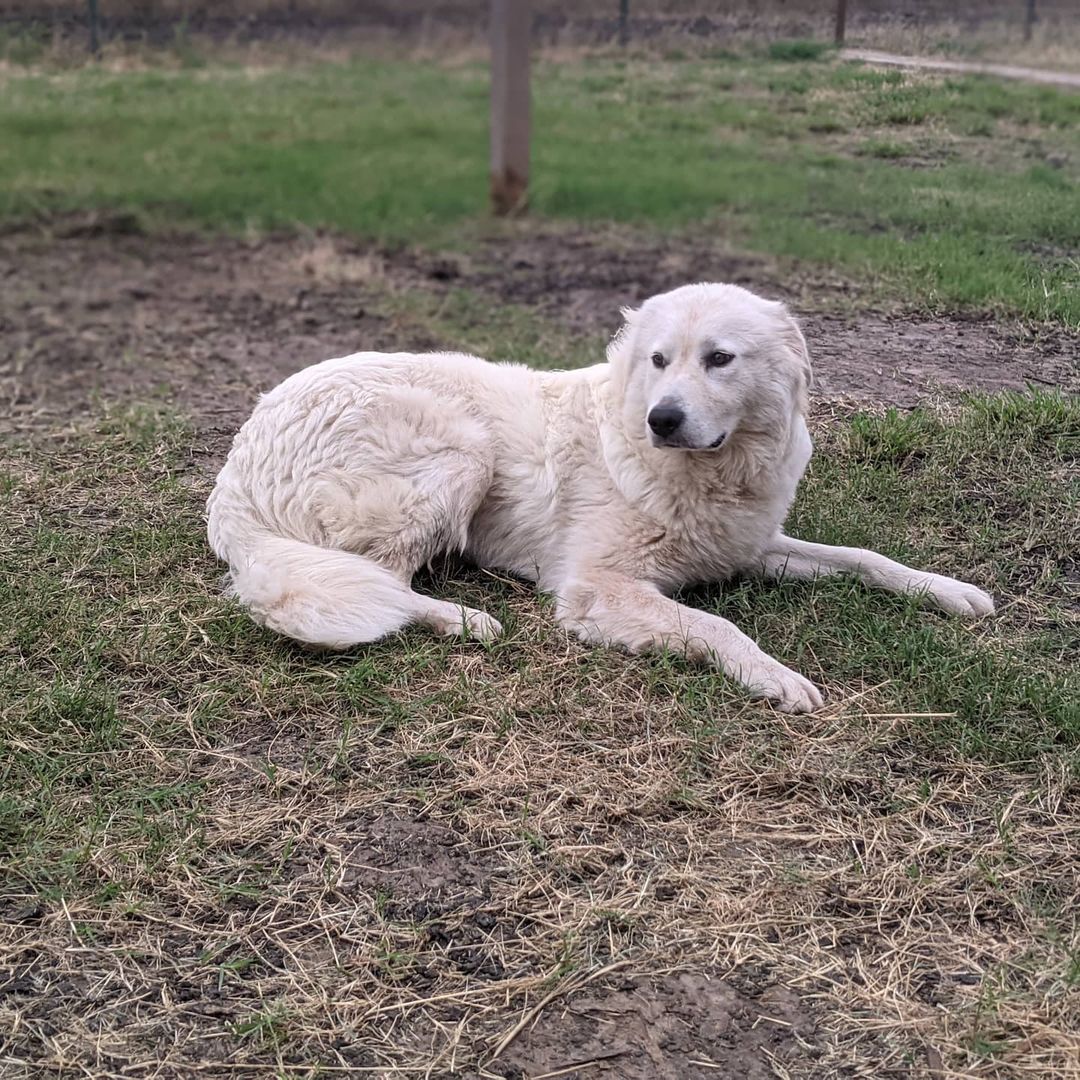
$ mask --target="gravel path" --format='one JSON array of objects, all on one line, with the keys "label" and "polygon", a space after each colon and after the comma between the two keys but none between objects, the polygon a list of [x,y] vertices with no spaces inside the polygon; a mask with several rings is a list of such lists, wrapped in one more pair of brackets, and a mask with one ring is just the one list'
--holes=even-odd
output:
[{"label": "gravel path", "polygon": [[1058,86],[1080,90],[1080,73],[1057,72],[1025,67],[988,63],[968,62],[905,56],[872,50],[856,49],[843,49],[840,54],[843,59],[856,60],[871,64],[897,66],[959,73],[992,75],[997,77]]}]

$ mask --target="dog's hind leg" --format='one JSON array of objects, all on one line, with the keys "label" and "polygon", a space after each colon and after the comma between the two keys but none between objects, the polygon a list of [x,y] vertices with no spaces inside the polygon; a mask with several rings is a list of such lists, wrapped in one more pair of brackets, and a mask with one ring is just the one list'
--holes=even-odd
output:
[{"label": "dog's hind leg", "polygon": [[948,612],[967,617],[984,617],[994,613],[994,603],[990,596],[973,585],[948,577],[912,569],[870,550],[810,543],[779,534],[772,542],[762,557],[761,570],[764,575],[771,578],[809,579],[843,573],[854,575],[866,584],[895,592],[923,596]]},{"label": "dog's hind leg", "polygon": [[442,636],[453,637],[463,636],[483,641],[495,640],[503,630],[498,620],[484,612],[450,602],[427,597],[422,597],[426,603],[418,612],[416,621],[429,627]]},{"label": "dog's hind leg", "polygon": [[488,435],[479,422],[434,400],[431,394],[414,388],[396,388],[382,395],[377,408],[339,421],[314,464],[275,492],[274,515],[284,535],[259,541],[255,559],[230,559],[239,595],[259,620],[275,630],[307,642],[338,648],[372,640],[418,621],[440,634],[491,638],[501,631],[498,621],[480,611],[416,592],[410,585],[416,571],[442,552],[464,550],[470,522],[491,483],[492,461]]},{"label": "dog's hind leg", "polygon": [[417,593],[411,586],[413,575],[442,551],[463,549],[467,524],[484,491],[465,474],[476,471],[472,466],[464,470],[447,469],[440,479],[438,491],[425,490],[424,484],[400,477],[383,477],[367,495],[354,484],[347,497],[347,510],[340,505],[341,492],[329,500],[327,485],[321,485],[322,509],[333,503],[351,519],[329,533],[334,546],[367,557],[399,578],[412,595],[413,619],[446,636],[463,635],[488,640],[502,632],[498,620],[480,611]]}]

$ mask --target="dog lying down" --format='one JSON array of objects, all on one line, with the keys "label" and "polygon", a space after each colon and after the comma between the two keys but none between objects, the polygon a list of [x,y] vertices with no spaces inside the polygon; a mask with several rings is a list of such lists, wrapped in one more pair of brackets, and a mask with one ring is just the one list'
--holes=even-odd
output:
[{"label": "dog lying down", "polygon": [[494,638],[501,624],[483,612],[422,595],[410,588],[413,574],[441,551],[459,551],[476,564],[517,574],[556,596],[558,621],[587,642],[620,645],[630,650],[669,649],[715,665],[750,691],[789,712],[814,711],[823,701],[815,685],[765,653],[732,623],[669,598],[681,586],[725,579],[739,571],[800,578],[848,572],[869,585],[922,595],[947,611],[966,617],[992,614],[992,598],[971,584],[906,567],[868,550],[820,545],[788,537],[781,529],[812,450],[805,419],[810,368],[804,337],[784,306],[728,284],[695,284],[653,297],[636,310],[624,310],[625,323],[607,350],[607,362],[572,372],[541,372],[461,354],[358,353],[302,369],[263,397],[238,434],[208,503],[209,543],[231,569],[232,591],[258,623],[301,642],[336,650],[375,640],[418,621],[442,634]]}]

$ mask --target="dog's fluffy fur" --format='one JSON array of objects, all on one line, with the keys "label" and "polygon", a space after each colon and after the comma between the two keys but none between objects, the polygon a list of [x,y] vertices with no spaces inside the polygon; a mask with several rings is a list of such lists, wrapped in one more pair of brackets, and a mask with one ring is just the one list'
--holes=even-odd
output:
[{"label": "dog's fluffy fur", "polygon": [[634,651],[666,647],[715,664],[755,693],[790,711],[812,710],[822,703],[813,684],[772,658],[729,622],[673,601],[668,595],[685,584],[722,580],[739,571],[800,577],[846,572],[885,589],[922,594],[946,610],[969,617],[993,612],[992,599],[972,585],[907,568],[870,551],[816,545],[785,536],[781,528],[812,449],[804,418],[810,369],[803,335],[784,307],[731,285],[699,284],[656,296],[626,317],[604,363],[580,371],[547,373],[459,354],[355,354],[303,369],[264,397],[239,433],[208,504],[211,547],[231,568],[233,591],[260,624],[299,641],[334,649],[372,641],[417,621],[444,633],[494,637],[501,626],[487,614],[419,594],[410,587],[413,574],[442,550],[459,551],[480,565],[510,571],[554,594],[558,621],[587,641],[618,644]]}]

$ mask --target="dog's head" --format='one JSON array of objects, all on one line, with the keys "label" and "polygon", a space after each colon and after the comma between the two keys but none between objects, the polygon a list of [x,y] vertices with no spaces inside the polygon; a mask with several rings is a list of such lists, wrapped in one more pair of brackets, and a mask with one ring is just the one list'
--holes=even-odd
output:
[{"label": "dog's head", "polygon": [[737,431],[786,430],[793,408],[804,409],[811,374],[806,344],[796,322],[781,303],[765,300],[738,286],[706,283],[685,286],[651,298],[636,310],[623,309],[625,324],[607,350],[617,385],[623,394],[624,418],[631,434],[641,434],[657,447],[699,451],[718,450]]}]

